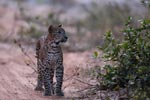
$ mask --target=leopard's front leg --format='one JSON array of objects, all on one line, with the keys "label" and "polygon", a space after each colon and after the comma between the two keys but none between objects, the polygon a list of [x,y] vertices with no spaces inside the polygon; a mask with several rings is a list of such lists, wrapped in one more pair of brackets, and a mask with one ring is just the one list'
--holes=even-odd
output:
[{"label": "leopard's front leg", "polygon": [[63,65],[59,65],[61,66],[57,66],[56,69],[56,81],[55,94],[57,96],[64,96],[64,94],[62,90],[62,86],[63,80],[64,69]]},{"label": "leopard's front leg", "polygon": [[45,89],[44,94],[46,96],[51,96],[53,93],[53,86],[50,73],[51,73],[51,70],[48,68],[46,68],[43,72],[44,86]]}]

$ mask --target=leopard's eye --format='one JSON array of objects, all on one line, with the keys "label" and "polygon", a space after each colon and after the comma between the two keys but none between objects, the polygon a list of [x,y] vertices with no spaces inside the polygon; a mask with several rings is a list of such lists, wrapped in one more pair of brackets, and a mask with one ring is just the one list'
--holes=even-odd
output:
[{"label": "leopard's eye", "polygon": [[61,34],[61,31],[58,31],[59,34]]}]

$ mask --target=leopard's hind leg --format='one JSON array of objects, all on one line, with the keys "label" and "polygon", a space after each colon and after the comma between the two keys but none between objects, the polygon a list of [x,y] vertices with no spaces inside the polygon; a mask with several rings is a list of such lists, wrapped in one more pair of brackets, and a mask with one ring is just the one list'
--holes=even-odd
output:
[{"label": "leopard's hind leg", "polygon": [[43,84],[44,84],[43,81],[43,76],[41,66],[38,60],[37,63],[38,68],[37,66],[38,74],[37,81],[37,85],[35,89],[37,91],[44,91]]}]

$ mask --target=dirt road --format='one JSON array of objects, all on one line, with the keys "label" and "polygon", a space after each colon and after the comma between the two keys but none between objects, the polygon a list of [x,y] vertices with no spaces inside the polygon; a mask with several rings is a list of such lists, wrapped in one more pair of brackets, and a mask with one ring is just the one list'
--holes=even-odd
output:
[{"label": "dirt road", "polygon": [[[81,65],[86,62],[85,59],[88,58],[87,53],[78,54],[74,53],[65,53],[64,56],[65,75],[65,79],[66,79],[64,82],[63,88],[65,95],[65,97],[60,97],[62,98],[56,97],[47,97],[43,96],[43,93],[34,91],[34,89],[36,82],[36,78],[37,74],[34,71],[30,66],[27,66],[25,62],[28,62],[28,58],[23,55],[23,54],[19,48],[14,44],[8,44],[0,43],[0,100],[60,100],[64,100],[68,99],[69,100],[76,95],[75,91],[79,90],[80,88],[84,87],[84,85],[77,82],[71,77],[74,77],[76,75],[78,68],[77,66]],[[31,49],[30,51],[27,47],[27,51],[34,62],[37,60],[34,57],[34,51]]]}]

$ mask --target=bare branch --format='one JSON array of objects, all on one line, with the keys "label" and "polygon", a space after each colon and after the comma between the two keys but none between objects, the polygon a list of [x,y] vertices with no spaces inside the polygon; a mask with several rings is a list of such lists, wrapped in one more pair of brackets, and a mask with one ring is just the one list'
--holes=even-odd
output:
[{"label": "bare branch", "polygon": [[[36,64],[28,54],[24,49],[21,44],[22,43],[20,43],[15,39],[14,38],[14,43],[17,44],[18,47],[20,48],[22,53],[23,53],[23,55],[27,57],[32,64],[33,65],[36,67]],[[37,71],[34,67],[29,64],[30,63],[25,62],[27,66],[29,66],[31,68],[37,73]]]}]

